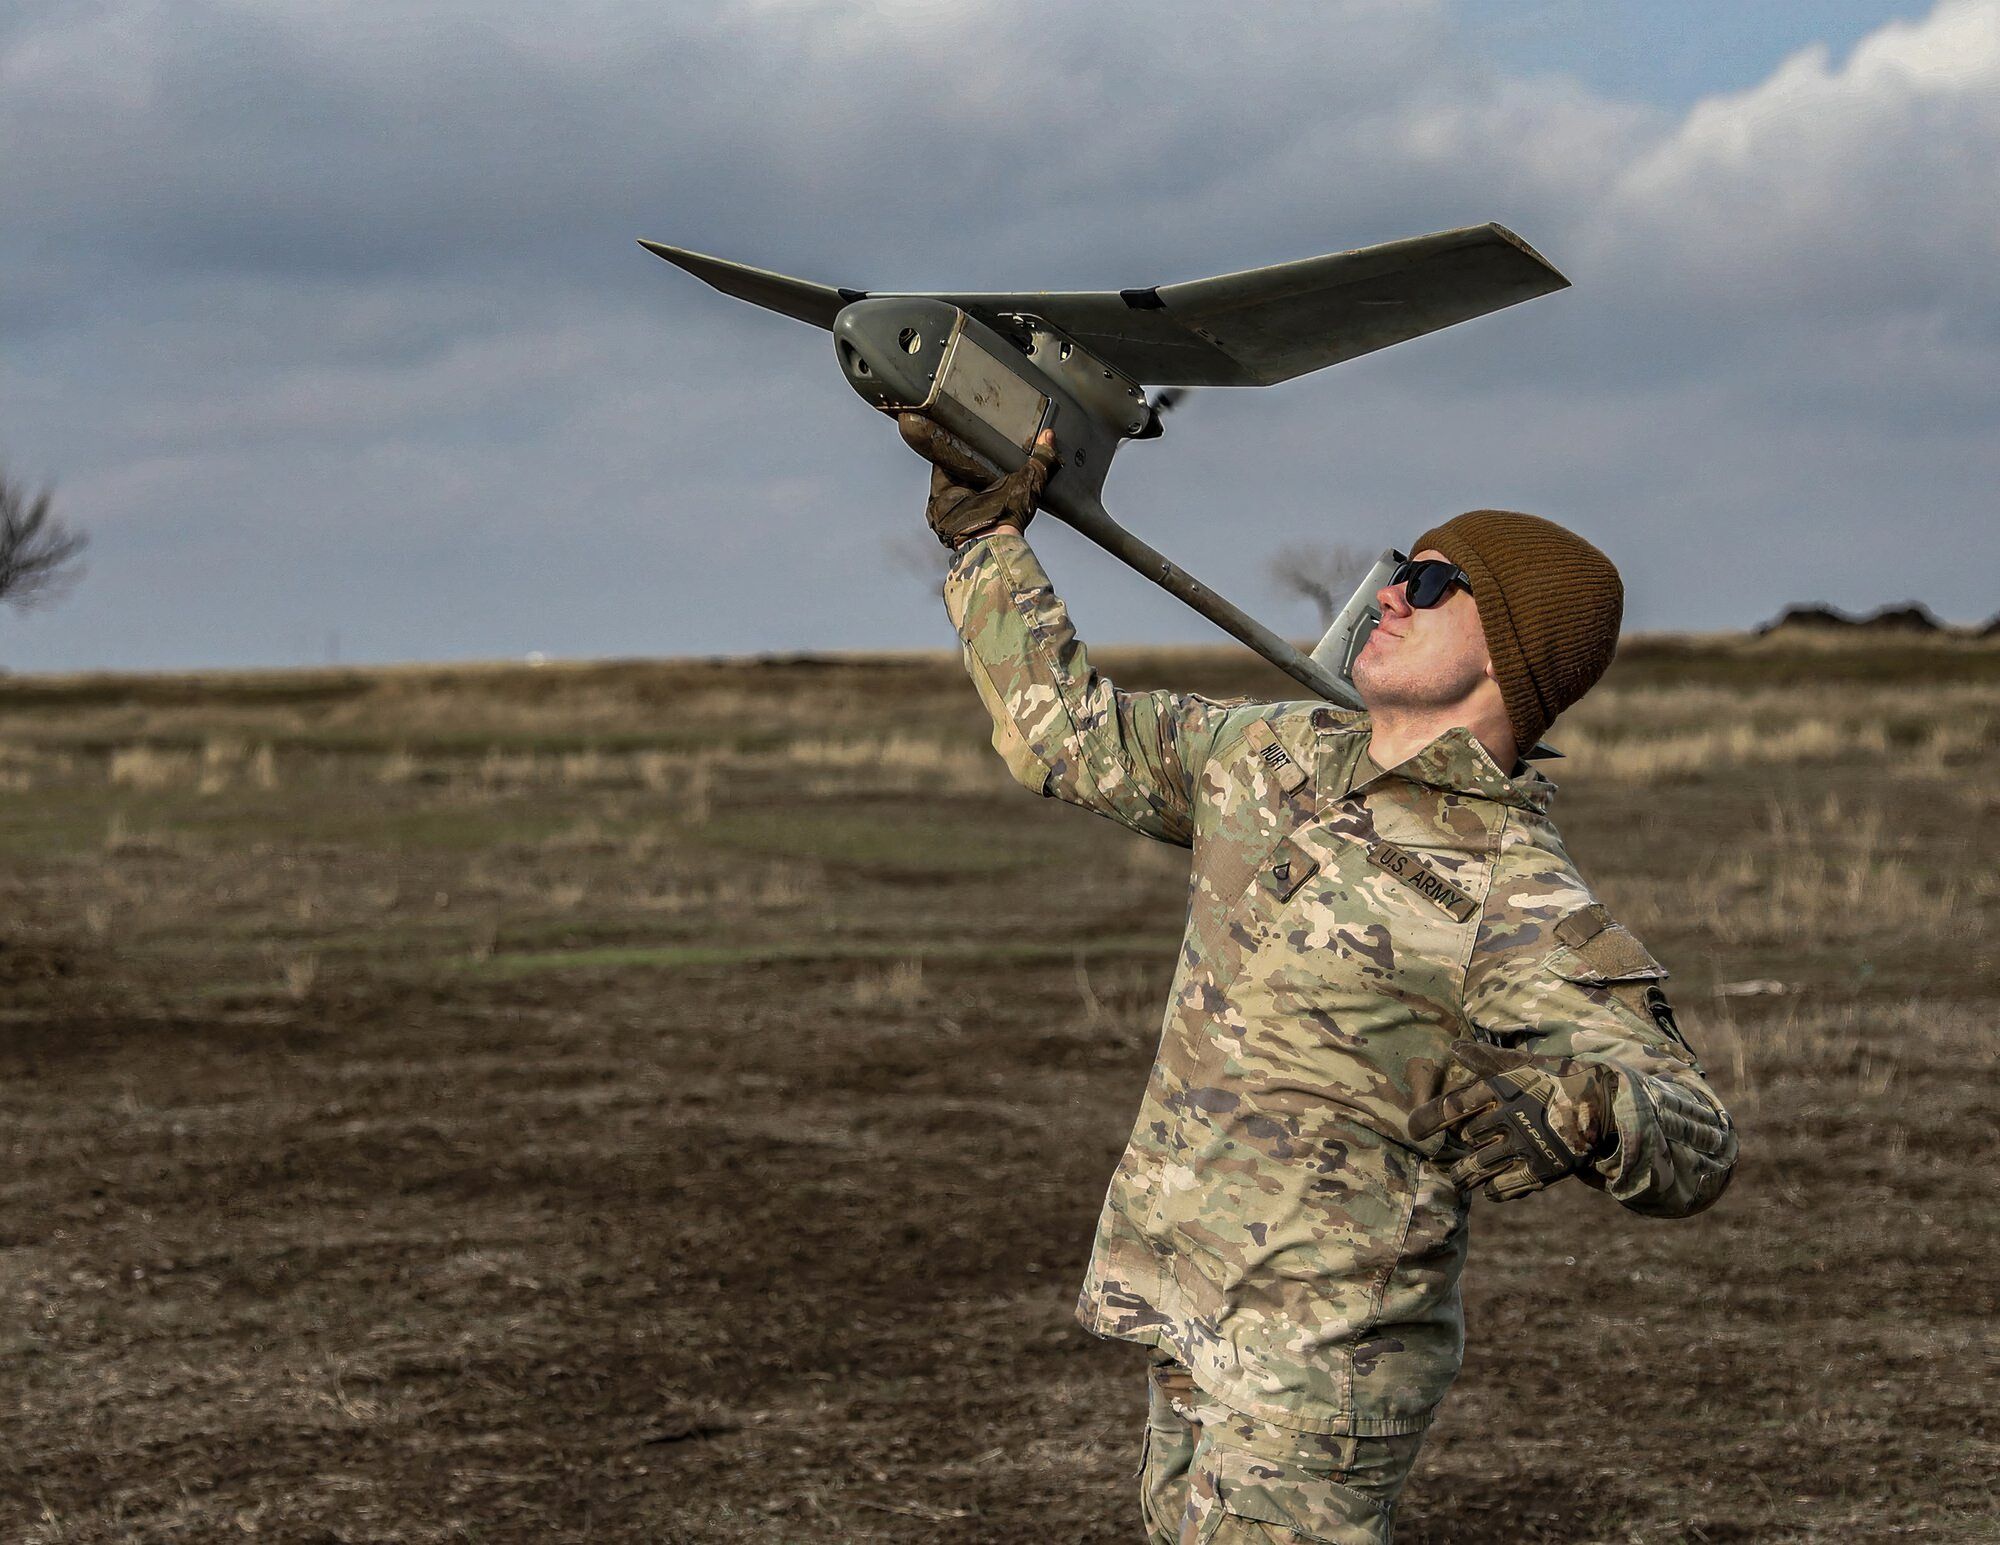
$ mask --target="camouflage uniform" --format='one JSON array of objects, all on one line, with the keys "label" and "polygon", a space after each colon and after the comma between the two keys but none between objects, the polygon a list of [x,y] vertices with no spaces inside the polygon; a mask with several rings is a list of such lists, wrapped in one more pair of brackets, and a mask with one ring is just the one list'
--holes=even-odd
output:
[{"label": "camouflage uniform", "polygon": [[[1188,917],[1159,1050],[1132,1135],[1109,1187],[1078,1312],[1087,1329],[1164,1349],[1209,1402],[1281,1441],[1405,1438],[1425,1428],[1461,1364],[1461,1292],[1469,1199],[1432,1160],[1441,1139],[1413,1142],[1407,1125],[1454,1040],[1475,1037],[1605,1064],[1617,1070],[1616,1147],[1582,1177],[1637,1212],[1672,1217],[1699,1211],[1722,1192],[1735,1158],[1735,1134],[1658,989],[1665,970],[1593,900],[1545,813],[1554,786],[1531,769],[1510,778],[1465,729],[1453,729],[1386,774],[1367,763],[1368,718],[1314,702],[1230,705],[1184,693],[1120,693],[1095,673],[1035,555],[1017,535],[972,540],[954,559],[944,590],[968,669],[995,722],[994,743],[1018,781],[1194,852]],[[1194,1472],[1188,1510],[1270,1521],[1357,1456],[1332,1443],[1309,1455],[1239,1451]],[[1387,1539],[1385,1512],[1372,1532],[1307,1534],[1308,1539]],[[1211,1449],[1231,1446],[1199,1422]]]}]

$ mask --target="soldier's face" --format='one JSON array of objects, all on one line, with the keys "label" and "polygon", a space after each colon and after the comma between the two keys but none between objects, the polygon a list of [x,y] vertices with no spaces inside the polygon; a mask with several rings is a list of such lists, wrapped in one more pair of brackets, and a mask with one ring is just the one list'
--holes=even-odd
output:
[{"label": "soldier's face", "polygon": [[[1437,709],[1467,702],[1492,673],[1475,597],[1458,585],[1437,606],[1421,609],[1410,607],[1401,584],[1385,586],[1376,593],[1382,619],[1353,665],[1355,687],[1369,708]],[[1443,553],[1428,548],[1413,557],[1443,559]]]}]

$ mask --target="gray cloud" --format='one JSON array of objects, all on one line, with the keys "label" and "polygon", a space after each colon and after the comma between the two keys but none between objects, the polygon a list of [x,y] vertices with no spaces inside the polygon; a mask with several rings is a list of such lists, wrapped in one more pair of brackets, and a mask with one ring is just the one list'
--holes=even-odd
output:
[{"label": "gray cloud", "polygon": [[[1129,450],[1109,489],[1114,505],[1200,572],[1263,608],[1261,555],[1301,534],[1387,543],[1453,507],[1511,503],[1575,522],[1626,564],[1640,626],[1741,624],[1808,593],[1859,605],[1916,594],[1967,618],[1993,610],[1989,499],[1999,311],[1990,293],[2000,141],[2000,6],[1949,0],[1921,23],[1886,28],[1841,60],[1806,50],[1757,87],[1677,114],[1602,98],[1563,76],[1509,77],[1462,53],[1448,6],[1282,4],[1219,23],[1212,8],[779,4],[566,7],[560,27],[464,5],[109,3],[17,7],[0,26],[1,455],[27,475],[57,475],[71,516],[94,532],[93,574],[64,609],[0,627],[0,657],[19,666],[274,662],[317,655],[329,629],[363,657],[895,646],[939,639],[935,602],[881,564],[881,534],[916,519],[917,467],[834,377],[824,336],[711,295],[630,244],[642,233],[833,281],[880,287],[1112,285],[1164,281],[1495,217],[1515,226],[1577,280],[1567,294],[1268,393],[1206,393],[1157,445]],[[1048,548],[1093,635],[1201,637],[1201,625],[1056,534]]]}]

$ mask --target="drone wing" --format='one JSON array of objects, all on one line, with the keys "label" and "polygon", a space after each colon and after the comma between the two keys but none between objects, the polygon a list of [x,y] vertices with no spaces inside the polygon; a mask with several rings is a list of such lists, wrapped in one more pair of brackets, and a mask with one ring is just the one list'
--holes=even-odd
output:
[{"label": "drone wing", "polygon": [[845,304],[865,297],[865,292],[832,287],[642,239],[639,245],[730,296],[830,330],[836,316]]},{"label": "drone wing", "polygon": [[1567,287],[1568,281],[1520,238],[1495,223],[1189,282],[1122,291],[989,293],[871,292],[827,287],[649,242],[641,244],[728,294],[826,328],[843,305],[871,293],[918,293],[958,305],[991,324],[1011,314],[1037,315],[1109,364],[1145,385],[1271,385]]},{"label": "drone wing", "polygon": [[1115,368],[1148,385],[1270,385],[1566,287],[1568,281],[1522,240],[1498,225],[1488,224],[1179,284],[1112,292],[1029,295],[970,295],[947,297],[976,314],[1006,309],[1039,315]]}]

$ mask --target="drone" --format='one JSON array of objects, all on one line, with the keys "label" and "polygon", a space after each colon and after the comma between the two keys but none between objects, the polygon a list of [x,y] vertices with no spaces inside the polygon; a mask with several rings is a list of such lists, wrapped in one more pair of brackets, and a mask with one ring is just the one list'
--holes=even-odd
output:
[{"label": "drone", "polygon": [[1569,282],[1526,242],[1498,224],[1485,224],[1176,284],[1107,291],[990,293],[879,292],[828,286],[651,241],[639,244],[725,294],[831,332],[841,372],[866,403],[890,416],[919,413],[967,448],[997,476],[1019,468],[1042,430],[1053,429],[1059,458],[1040,507],[1184,602],[1323,699],[1358,709],[1350,667],[1380,615],[1373,598],[1400,555],[1385,552],[1309,656],[1219,595],[1112,519],[1100,497],[1112,459],[1123,443],[1159,438],[1164,413],[1185,388],[1269,386],[1565,288]]}]

